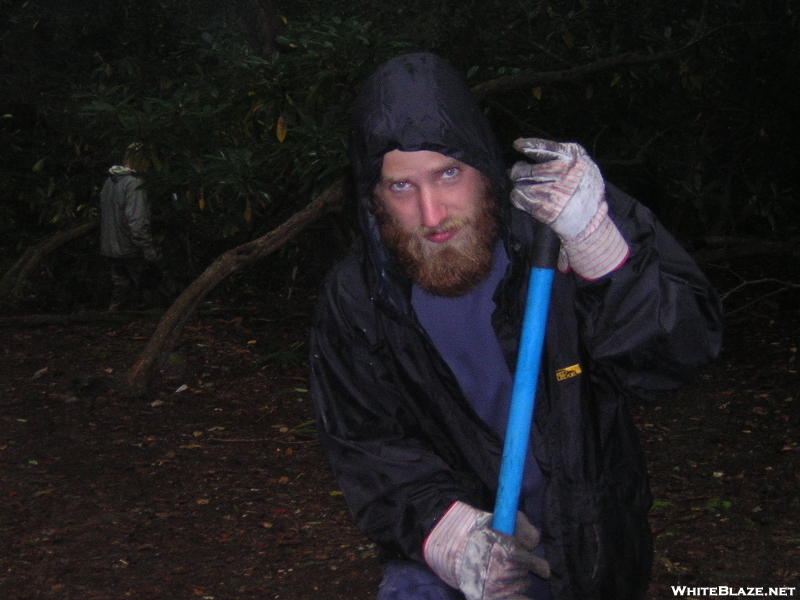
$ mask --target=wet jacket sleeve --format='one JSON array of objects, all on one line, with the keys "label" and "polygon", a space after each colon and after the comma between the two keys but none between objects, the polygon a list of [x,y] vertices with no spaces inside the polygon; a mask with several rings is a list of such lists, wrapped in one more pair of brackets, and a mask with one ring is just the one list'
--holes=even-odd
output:
[{"label": "wet jacket sleeve", "polygon": [[616,188],[609,186],[607,193],[611,216],[631,247],[630,257],[620,269],[594,282],[579,281],[576,302],[585,349],[590,353],[595,365],[604,370],[623,390],[640,397],[648,397],[655,391],[675,389],[692,378],[700,368],[716,357],[720,351],[722,331],[722,308],[716,292],[690,256],[665,229],[648,209]]},{"label": "wet jacket sleeve", "polygon": [[[421,560],[421,543],[438,519],[456,499],[475,503],[479,484],[467,468],[458,469],[460,459],[455,448],[449,449],[445,434],[436,430],[438,420],[425,413],[430,383],[420,380],[415,382],[383,339],[392,333],[385,330],[368,295],[361,293],[360,284],[340,271],[325,288],[318,303],[311,334],[311,391],[317,413],[321,441],[357,526],[371,539],[391,554]],[[408,348],[417,364],[419,360],[419,348]]]},{"label": "wet jacket sleeve", "polygon": [[125,186],[124,192],[126,196],[124,212],[126,221],[130,232],[130,240],[137,246],[142,249],[152,248],[153,244],[150,227],[150,211],[146,193],[143,189],[140,188],[141,182],[138,178],[128,177]]}]

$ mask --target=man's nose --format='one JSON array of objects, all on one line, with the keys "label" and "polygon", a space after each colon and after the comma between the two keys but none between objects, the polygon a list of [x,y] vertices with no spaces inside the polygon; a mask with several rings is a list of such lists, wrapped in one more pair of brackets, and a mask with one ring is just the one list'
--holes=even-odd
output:
[{"label": "man's nose", "polygon": [[438,227],[447,215],[447,211],[446,204],[441,196],[435,189],[423,188],[421,191],[419,200],[420,206],[421,224],[426,227],[433,228]]}]

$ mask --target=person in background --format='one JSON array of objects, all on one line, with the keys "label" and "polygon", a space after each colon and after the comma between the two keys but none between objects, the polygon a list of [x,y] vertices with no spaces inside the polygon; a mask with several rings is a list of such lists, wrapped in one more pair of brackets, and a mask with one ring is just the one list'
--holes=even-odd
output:
[{"label": "person in background", "polygon": [[156,256],[150,227],[151,215],[146,192],[142,187],[141,174],[146,171],[147,164],[142,155],[142,144],[134,143],[127,148],[123,165],[112,166],[109,170],[109,175],[102,188],[100,198],[100,253],[108,259],[112,285],[112,296],[108,311],[118,311],[136,296],[141,300],[151,292],[153,273],[157,271]]},{"label": "person in background", "polygon": [[[647,517],[651,502],[644,456],[626,403],[679,387],[718,354],[721,343],[721,307],[716,293],[690,257],[643,205],[604,180],[597,166],[579,144],[531,138],[514,142],[523,159],[508,172],[492,130],[461,76],[444,60],[427,52],[399,56],[380,66],[360,91],[351,122],[349,154],[354,175],[363,236],[327,278],[319,296],[310,336],[310,381],[320,439],[357,526],[382,549],[386,560],[378,600],[629,599],[645,597],[654,553]],[[490,528],[531,262],[531,252],[545,227],[560,239],[560,254],[554,279],[536,406],[515,534],[509,537]]]}]

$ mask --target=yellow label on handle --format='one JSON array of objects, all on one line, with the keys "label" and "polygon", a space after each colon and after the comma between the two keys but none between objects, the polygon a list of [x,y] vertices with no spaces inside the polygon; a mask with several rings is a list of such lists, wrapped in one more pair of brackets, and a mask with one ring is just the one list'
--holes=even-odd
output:
[{"label": "yellow label on handle", "polygon": [[579,364],[575,364],[575,365],[556,371],[556,379],[559,381],[563,381],[570,378],[574,377],[582,373],[582,370]]}]

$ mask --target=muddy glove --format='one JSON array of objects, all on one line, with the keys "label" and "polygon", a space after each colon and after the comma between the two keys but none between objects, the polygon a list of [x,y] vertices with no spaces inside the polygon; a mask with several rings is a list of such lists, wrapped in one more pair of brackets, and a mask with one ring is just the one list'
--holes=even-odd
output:
[{"label": "muddy glove", "polygon": [[447,584],[461,591],[468,600],[524,600],[524,593],[531,585],[531,571],[543,578],[549,577],[549,564],[543,559],[533,555],[532,551],[539,542],[539,533],[522,513],[517,513],[516,532],[514,536],[505,535],[491,528],[492,514],[474,508],[458,500],[449,508],[428,536],[423,545],[423,556],[429,567]]},{"label": "muddy glove", "polygon": [[515,140],[514,147],[533,162],[518,161],[511,170],[511,178],[514,185],[511,195],[512,204],[550,227],[562,241],[558,267],[564,273],[570,267],[584,279],[594,280],[618,268],[628,257],[629,247],[608,215],[608,206],[604,196],[604,181],[598,168],[580,145],[573,143],[560,143],[543,139],[530,138]]}]

